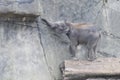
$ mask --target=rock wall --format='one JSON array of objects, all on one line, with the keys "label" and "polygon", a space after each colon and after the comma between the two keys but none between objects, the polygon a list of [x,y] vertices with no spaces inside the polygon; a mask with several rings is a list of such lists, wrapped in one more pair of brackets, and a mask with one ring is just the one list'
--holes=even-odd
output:
[{"label": "rock wall", "polygon": [[108,35],[106,37],[105,35],[103,41],[102,45],[103,45],[102,49],[104,52],[108,52],[107,53],[115,56],[118,57],[120,56],[119,50],[120,44],[119,46],[120,41],[119,30],[119,20],[120,14],[119,16],[120,7],[119,9],[120,1],[118,0],[108,0],[105,6],[103,11],[103,15],[104,19],[103,18],[104,24],[103,29],[107,31]]},{"label": "rock wall", "polygon": [[41,7],[37,5],[40,5],[39,0],[0,0],[0,80],[41,80],[52,80],[49,72],[48,67],[46,64],[44,57],[43,46],[42,48],[40,37],[37,19],[36,17],[41,14]]},{"label": "rock wall", "polygon": [[[28,26],[31,25],[36,27],[38,25],[34,22],[20,21],[18,21],[18,18],[11,18],[10,17],[10,21],[6,21],[0,22],[0,56],[0,79],[3,80],[37,80],[41,79],[44,80],[48,80],[49,76],[49,74],[46,72],[48,72],[47,67],[43,58],[43,50],[41,45],[40,44],[39,36],[38,33],[38,29],[30,26]],[[47,77],[44,75],[42,74],[44,74],[48,75],[48,77]],[[30,24],[28,25],[24,25],[26,24]],[[12,19],[14,20],[11,21],[11,19]],[[41,71],[44,70],[44,72]],[[44,77],[41,77],[42,76]]]},{"label": "rock wall", "polygon": [[[102,38],[100,46],[100,52],[98,53],[98,57],[119,57],[119,38],[120,40],[119,33],[119,6],[120,2],[117,0],[64,0],[0,0],[0,54],[0,79],[3,80],[60,80],[61,78],[61,73],[59,69],[59,64],[66,59],[70,59],[71,58],[69,53],[68,46],[69,46],[68,42],[69,42],[68,38],[64,35],[59,34],[58,37],[54,32],[41,22],[40,17],[43,17],[48,19],[49,20],[54,21],[67,20],[73,22],[87,22],[95,24],[96,26],[101,28],[104,33],[105,30],[105,32],[102,36]],[[78,55],[80,59],[85,59],[85,50],[82,46],[78,52]]]}]

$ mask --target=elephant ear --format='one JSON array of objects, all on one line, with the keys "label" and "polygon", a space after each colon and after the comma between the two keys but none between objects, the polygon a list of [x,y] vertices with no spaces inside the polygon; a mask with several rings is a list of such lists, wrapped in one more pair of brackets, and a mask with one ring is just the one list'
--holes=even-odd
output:
[{"label": "elephant ear", "polygon": [[70,27],[71,25],[71,23],[66,20],[64,21],[65,25]]}]

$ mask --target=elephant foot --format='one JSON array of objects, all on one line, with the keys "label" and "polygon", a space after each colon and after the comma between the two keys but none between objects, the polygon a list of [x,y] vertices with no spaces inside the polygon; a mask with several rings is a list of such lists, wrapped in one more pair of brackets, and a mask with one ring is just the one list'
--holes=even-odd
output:
[{"label": "elephant foot", "polygon": [[94,58],[87,58],[88,61],[93,61],[97,58],[96,57]]},{"label": "elephant foot", "polygon": [[79,61],[79,58],[75,57],[72,57],[72,60]]}]

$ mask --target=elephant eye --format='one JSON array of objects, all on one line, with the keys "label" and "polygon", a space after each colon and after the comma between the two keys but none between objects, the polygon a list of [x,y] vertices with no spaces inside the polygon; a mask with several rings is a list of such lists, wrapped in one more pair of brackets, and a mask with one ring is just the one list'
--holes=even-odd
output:
[{"label": "elephant eye", "polygon": [[58,29],[63,29],[63,26],[59,25],[58,26],[57,25]]},{"label": "elephant eye", "polygon": [[61,27],[64,29],[66,29],[66,26],[64,25]]}]

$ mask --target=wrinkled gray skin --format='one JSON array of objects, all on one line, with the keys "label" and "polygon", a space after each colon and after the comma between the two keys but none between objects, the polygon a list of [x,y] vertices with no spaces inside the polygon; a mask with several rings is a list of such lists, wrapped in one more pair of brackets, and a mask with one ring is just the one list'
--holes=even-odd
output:
[{"label": "wrinkled gray skin", "polygon": [[99,31],[99,30],[96,29],[95,26],[91,25],[88,25],[84,27],[79,27],[76,25],[72,25],[75,23],[65,22],[56,22],[52,23],[48,21],[45,19],[41,19],[44,23],[45,24],[55,31],[55,32],[59,33],[63,33],[67,35],[67,36],[70,40],[70,44],[69,49],[72,56],[73,57],[75,58],[75,55],[77,47],[79,44],[85,44],[88,51],[87,58],[89,61],[94,61],[92,60],[96,59],[97,48],[99,41],[101,37],[101,35]]}]

